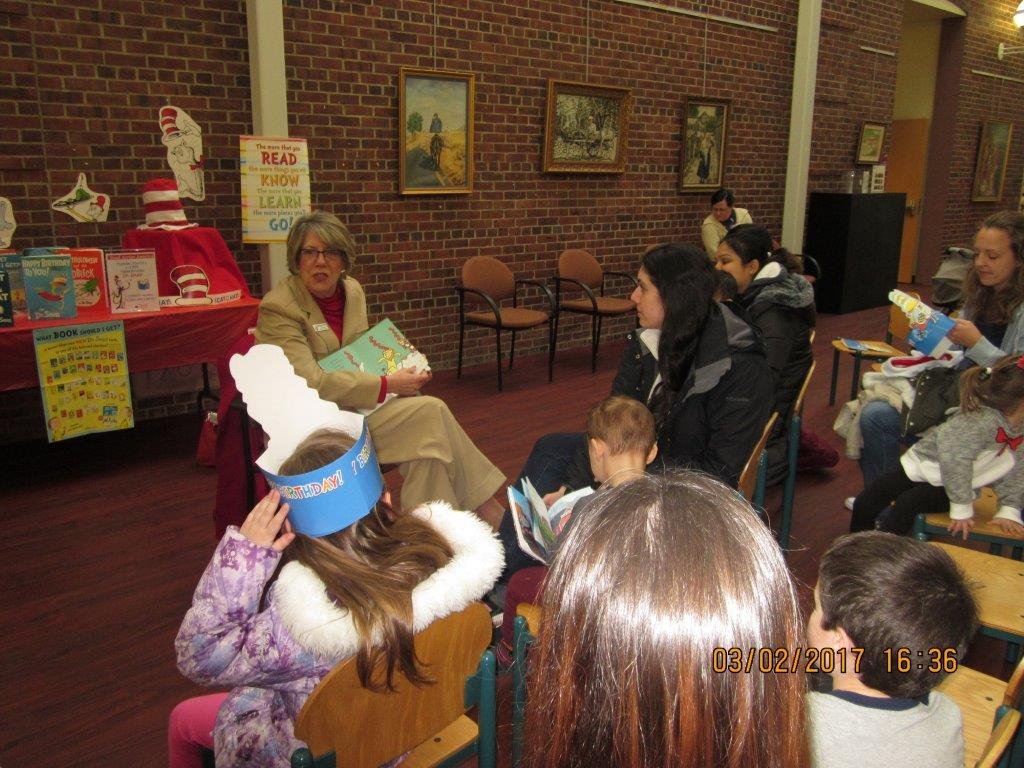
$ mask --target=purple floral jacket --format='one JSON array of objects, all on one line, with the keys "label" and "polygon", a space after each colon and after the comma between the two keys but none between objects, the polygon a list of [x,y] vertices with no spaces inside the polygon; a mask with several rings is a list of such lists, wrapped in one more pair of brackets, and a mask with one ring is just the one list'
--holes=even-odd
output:
[{"label": "purple floral jacket", "polygon": [[[202,684],[233,688],[218,713],[214,733],[216,764],[220,766],[288,767],[293,750],[304,745],[294,737],[293,724],[306,699],[326,673],[359,650],[359,639],[349,613],[332,602],[322,582],[312,571],[296,561],[287,564],[269,590],[265,610],[259,611],[260,598],[282,555],[272,549],[255,545],[232,526],[224,535],[198,585],[175,642],[178,667],[187,678]],[[455,552],[448,564],[423,581],[413,592],[414,628],[418,632],[433,621],[462,609],[491,589],[503,566],[502,549],[490,528],[472,513],[453,510],[446,504],[437,501],[412,512],[428,521],[447,539]]]}]

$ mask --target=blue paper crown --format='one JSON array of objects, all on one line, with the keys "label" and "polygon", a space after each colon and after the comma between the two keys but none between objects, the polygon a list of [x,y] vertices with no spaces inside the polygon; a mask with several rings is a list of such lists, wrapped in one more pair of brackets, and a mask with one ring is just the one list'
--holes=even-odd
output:
[{"label": "blue paper crown", "polygon": [[366,515],[381,497],[384,487],[383,479],[372,440],[364,422],[361,434],[354,446],[337,459],[324,467],[298,475],[279,475],[263,470],[268,482],[280,492],[282,501],[290,505],[288,519],[296,532],[315,537],[326,536],[348,527]]}]

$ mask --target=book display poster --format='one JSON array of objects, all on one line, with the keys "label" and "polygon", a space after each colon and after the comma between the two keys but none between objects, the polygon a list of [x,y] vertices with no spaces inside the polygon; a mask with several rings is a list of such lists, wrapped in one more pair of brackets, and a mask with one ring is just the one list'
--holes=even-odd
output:
[{"label": "book display poster", "polygon": [[49,442],[55,442],[93,433],[132,428],[134,424],[123,324],[120,320],[32,330],[44,415]]},{"label": "book display poster", "polygon": [[21,258],[21,268],[23,285],[26,299],[28,316],[31,320],[74,319],[77,315],[71,257],[65,253],[47,253],[30,255],[27,251]]},{"label": "book display poster", "polygon": [[293,220],[311,210],[309,163],[307,143],[305,139],[240,136],[241,199],[242,217],[242,238],[244,243],[285,243]]},{"label": "book display poster", "polygon": [[103,250],[97,248],[71,248],[70,252],[74,282],[75,298],[79,319],[91,316],[105,316],[108,312],[108,298],[105,275]]},{"label": "book display poster", "polygon": [[106,253],[107,287],[111,313],[140,312],[157,312],[160,307],[159,302],[155,251],[151,249],[136,249],[132,250],[110,251]]}]

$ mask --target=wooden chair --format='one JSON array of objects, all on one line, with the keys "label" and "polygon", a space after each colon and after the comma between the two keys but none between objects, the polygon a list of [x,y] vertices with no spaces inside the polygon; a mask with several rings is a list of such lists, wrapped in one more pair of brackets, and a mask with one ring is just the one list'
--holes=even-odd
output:
[{"label": "wooden chair", "polygon": [[787,444],[787,459],[788,467],[783,489],[783,496],[778,534],[778,541],[781,548],[785,550],[789,545],[790,533],[792,522],[792,515],[794,504],[798,454],[802,419],[802,411],[809,385],[817,363],[813,361],[807,372],[793,405],[788,427]]},{"label": "wooden chair", "polygon": [[[459,296],[459,344],[457,378],[461,378],[465,328],[467,324],[491,328],[495,330],[498,388],[502,391],[502,364],[501,331],[511,331],[509,366],[511,372],[514,360],[516,333],[548,323],[548,356],[549,382],[552,381],[557,325],[557,304],[551,290],[541,281],[516,278],[506,265],[491,256],[473,256],[462,265],[461,284],[455,288]],[[548,303],[548,311],[517,307],[519,285],[534,285],[542,291]],[[467,311],[467,305],[486,305],[485,309]],[[512,308],[500,306],[501,302],[511,298]]]},{"label": "wooden chair", "polygon": [[[417,687],[398,674],[395,692],[374,692],[361,687],[356,669],[356,658],[349,659],[330,672],[313,691],[296,720],[295,735],[309,746],[293,753],[292,768],[331,768],[338,760],[343,768],[374,768],[410,751],[402,765],[411,768],[431,766],[456,766],[475,754],[481,768],[494,768],[496,757],[496,661],[489,649],[492,632],[490,613],[482,603],[475,603],[460,612],[435,622],[414,637],[416,655],[434,683]],[[475,704],[479,710],[477,724],[464,715],[464,711]],[[323,755],[314,761],[313,754]]]},{"label": "wooden chair", "polygon": [[850,400],[855,399],[860,385],[860,368],[862,360],[883,361],[896,356],[902,356],[906,353],[890,344],[893,338],[904,338],[910,328],[904,312],[893,304],[890,308],[889,321],[886,333],[887,341],[862,341],[861,343],[872,346],[870,350],[857,350],[848,346],[839,338],[832,341],[833,353],[833,360],[830,386],[829,405],[834,405],[839,364],[841,354],[851,355],[854,364],[850,395]]},{"label": "wooden chair", "polygon": [[765,426],[759,439],[739,476],[737,487],[738,492],[756,508],[760,510],[763,506],[766,483],[767,465],[767,457],[764,450],[775,424],[779,417],[778,412],[773,412]]},{"label": "wooden chair", "polygon": [[[1005,546],[1010,547],[1010,557],[1021,561],[1024,550],[1024,536],[1016,536],[1006,533],[991,521],[998,508],[998,501],[993,491],[987,487],[982,489],[973,506],[975,525],[968,534],[968,539],[984,541],[989,544],[989,552],[997,555],[1002,554]],[[948,513],[917,514],[913,531],[916,538],[923,541],[936,536],[949,536],[948,529],[951,519]]]},{"label": "wooden chair", "polygon": [[526,670],[528,649],[536,642],[536,636],[539,631],[542,611],[538,605],[523,603],[516,607],[517,615],[514,625],[513,644],[513,662],[512,669],[513,685],[512,768],[519,768],[521,763],[524,734],[526,696]]},{"label": "wooden chair", "polygon": [[[562,312],[586,314],[591,317],[592,329],[592,371],[596,373],[596,361],[600,337],[602,319],[607,316],[623,315],[635,312],[635,305],[629,298],[605,297],[605,278],[609,276],[621,277],[630,281],[632,291],[637,285],[637,280],[632,274],[603,270],[596,258],[587,251],[580,249],[568,249],[559,256],[557,274],[554,278],[555,288],[555,300],[558,307],[558,315],[555,320],[555,335],[557,339],[559,317]],[[584,295],[578,299],[564,299],[561,294],[567,290],[575,292],[578,288]]]},{"label": "wooden chair", "polygon": [[1015,755],[1011,748],[1018,741],[1021,723],[1021,712],[1014,710],[1008,710],[1000,719],[984,748],[981,756],[977,763],[975,768],[1015,768],[1021,765],[1020,754]]},{"label": "wooden chair", "polygon": [[[965,766],[973,766],[980,759],[987,741],[1003,715],[1010,710],[1020,711],[1024,689],[1024,659],[1022,659],[1007,682],[961,665],[937,686],[937,690],[952,699],[959,706],[963,719],[963,730],[965,742]],[[1014,752],[1018,751],[1024,739],[1018,737]]]}]

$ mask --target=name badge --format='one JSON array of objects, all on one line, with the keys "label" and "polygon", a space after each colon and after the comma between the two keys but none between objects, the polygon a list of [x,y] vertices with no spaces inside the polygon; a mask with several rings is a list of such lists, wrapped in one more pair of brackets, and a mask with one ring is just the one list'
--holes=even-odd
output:
[{"label": "name badge", "polygon": [[317,323],[312,325],[315,332],[321,332],[329,330],[329,325],[326,323]]}]

